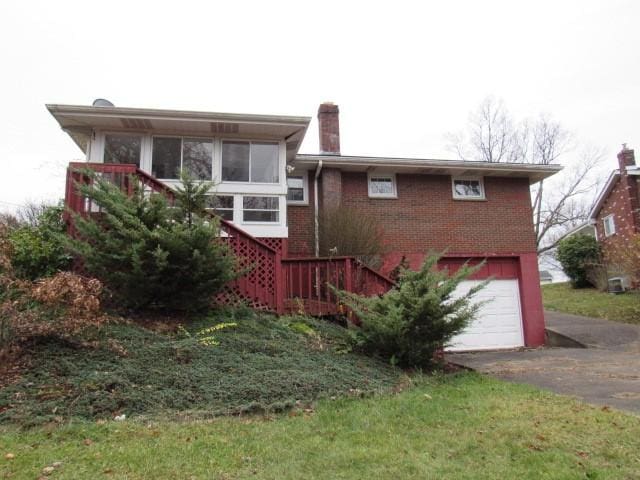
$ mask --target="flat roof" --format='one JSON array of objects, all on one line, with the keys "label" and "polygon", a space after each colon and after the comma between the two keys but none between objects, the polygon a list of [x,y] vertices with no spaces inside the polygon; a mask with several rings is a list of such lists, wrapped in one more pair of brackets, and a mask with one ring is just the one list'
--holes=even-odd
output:
[{"label": "flat roof", "polygon": [[382,172],[387,169],[397,172],[467,176],[477,175],[490,176],[528,178],[531,184],[538,182],[562,170],[562,165],[548,165],[521,163],[505,163],[459,160],[385,157],[335,155],[325,154],[321,155],[298,154],[295,158],[295,166],[315,168],[319,162],[323,161],[323,166],[337,167],[346,171],[375,171]]},{"label": "flat roof", "polygon": [[312,117],[302,116],[269,115],[193,111],[120,107],[47,104],[46,108],[83,151],[86,151],[87,137],[93,129],[184,135],[221,136],[235,138],[250,137],[256,139],[285,139],[287,146],[287,157],[290,162],[297,153]]}]

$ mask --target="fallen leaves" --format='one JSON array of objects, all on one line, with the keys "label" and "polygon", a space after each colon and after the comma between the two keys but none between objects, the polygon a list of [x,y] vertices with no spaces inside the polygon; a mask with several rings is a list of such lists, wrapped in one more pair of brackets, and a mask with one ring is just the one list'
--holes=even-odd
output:
[{"label": "fallen leaves", "polygon": [[42,473],[43,475],[48,476],[54,472],[55,470],[56,469],[52,466],[47,466],[42,469]]}]

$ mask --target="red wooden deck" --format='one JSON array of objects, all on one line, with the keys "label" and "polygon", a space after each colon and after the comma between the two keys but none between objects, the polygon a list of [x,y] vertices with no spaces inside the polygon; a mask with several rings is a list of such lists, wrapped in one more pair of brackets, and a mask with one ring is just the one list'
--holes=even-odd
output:
[{"label": "red wooden deck", "polygon": [[[282,258],[282,253],[224,219],[219,219],[223,240],[229,243],[242,268],[251,267],[248,273],[227,285],[225,292],[218,296],[220,302],[232,302],[239,298],[247,302],[253,307],[281,314],[303,311],[308,314],[320,316],[337,314],[340,309],[339,301],[329,288],[328,284],[347,291],[364,295],[382,294],[392,288],[394,284],[390,279],[364,265],[353,257],[313,258]],[[70,233],[74,234],[72,213],[84,216],[94,212],[99,212],[99,208],[78,192],[77,185],[82,184],[91,184],[92,180],[89,170],[97,173],[130,194],[138,187],[145,192],[163,194],[172,202],[175,194],[170,187],[133,165],[122,164],[81,163],[70,163],[67,173],[65,204],[68,210],[67,217]]]}]

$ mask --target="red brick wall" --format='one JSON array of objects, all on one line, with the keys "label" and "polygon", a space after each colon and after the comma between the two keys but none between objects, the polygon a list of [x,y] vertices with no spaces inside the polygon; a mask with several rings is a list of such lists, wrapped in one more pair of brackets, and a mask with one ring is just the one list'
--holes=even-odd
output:
[{"label": "red brick wall", "polygon": [[[447,251],[451,254],[513,254],[535,252],[535,247],[528,179],[485,177],[484,182],[487,201],[452,200],[451,177],[438,175],[396,175],[398,199],[369,199],[366,173],[341,172],[341,186],[330,187],[338,177],[328,170],[323,172],[320,189],[322,206],[325,190],[341,194],[341,205],[358,209],[365,214],[378,218],[385,232],[385,241],[390,260],[397,263],[402,255],[406,255],[418,264],[426,251]],[[289,256],[305,256],[313,254],[314,231],[313,206],[313,178],[309,174],[309,206],[288,206]]]},{"label": "red brick wall", "polygon": [[424,253],[431,250],[442,251],[446,249],[449,253],[500,254],[535,252],[535,245],[528,179],[485,177],[484,182],[487,201],[472,201],[456,200],[452,199],[451,177],[440,175],[396,175],[398,199],[373,199],[368,197],[367,174],[342,172],[342,205],[359,209],[365,214],[379,218],[384,230],[388,250],[401,254]]},{"label": "red brick wall", "polygon": [[[635,225],[634,214],[632,208],[632,203],[629,199],[629,195],[637,195],[637,187],[629,189],[623,178],[619,179],[604,202],[596,217],[596,224],[597,236],[602,246],[605,257],[609,263],[616,263],[615,256],[613,253],[617,245],[626,243],[631,235],[635,234]],[[608,237],[605,236],[604,230],[603,219],[610,214],[614,214],[615,234]],[[636,177],[630,176],[628,179],[632,187],[635,187]]]},{"label": "red brick wall", "polygon": [[287,217],[289,233],[288,246],[288,256],[293,257],[299,257],[314,256],[314,190],[313,178],[314,172],[310,171],[308,181],[308,198],[309,200],[308,205],[287,205]]},{"label": "red brick wall", "polygon": [[322,170],[322,173],[319,184],[320,200],[320,207],[321,211],[326,211],[340,206],[342,202],[342,173],[340,170],[333,168],[327,168]]}]

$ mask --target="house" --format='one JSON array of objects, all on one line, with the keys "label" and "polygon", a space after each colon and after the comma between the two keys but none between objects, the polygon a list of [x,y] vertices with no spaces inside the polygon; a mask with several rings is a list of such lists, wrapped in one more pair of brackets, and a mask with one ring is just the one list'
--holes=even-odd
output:
[{"label": "house", "polygon": [[578,235],[585,235],[589,236],[596,237],[596,229],[594,224],[590,221],[579,224],[565,233],[562,237],[563,239]]},{"label": "house", "polygon": [[611,173],[596,200],[589,216],[590,222],[595,227],[595,236],[601,246],[609,280],[617,283],[621,283],[626,287],[630,287],[630,280],[621,265],[620,251],[626,248],[632,236],[640,233],[640,204],[638,179],[640,175],[640,168],[636,165],[634,151],[623,145],[623,149],[617,154],[618,168]]},{"label": "house", "polygon": [[[233,287],[234,292],[249,298],[254,305],[285,312],[301,301],[305,308],[320,314],[331,301],[331,294],[322,286],[329,282],[360,293],[377,294],[393,285],[386,276],[404,258],[415,269],[429,251],[447,252],[440,266],[455,270],[466,262],[487,262],[461,289],[489,277],[494,279],[479,296],[489,300],[476,322],[455,341],[454,349],[480,349],[543,345],[544,325],[529,186],[559,171],[559,166],[341,155],[338,105],[322,103],[318,111],[320,154],[297,153],[309,125],[310,117],[218,113],[122,108],[101,101],[91,106],[47,105],[49,111],[85,154],[86,166],[121,179],[123,173],[135,173],[147,189],[169,192],[177,182],[180,169],[185,169],[198,178],[217,183],[211,207],[222,217],[223,233],[229,237],[238,255],[257,267]],[[385,245],[381,271],[373,271],[349,257],[319,258],[318,217],[329,208],[350,208],[379,220]],[[68,172],[67,205],[80,213],[87,207],[75,194],[74,182],[83,180],[74,163]]]},{"label": "house", "polygon": [[540,278],[540,283],[543,284],[548,284],[553,282],[553,277],[549,271],[545,270],[540,270],[539,274]]}]

